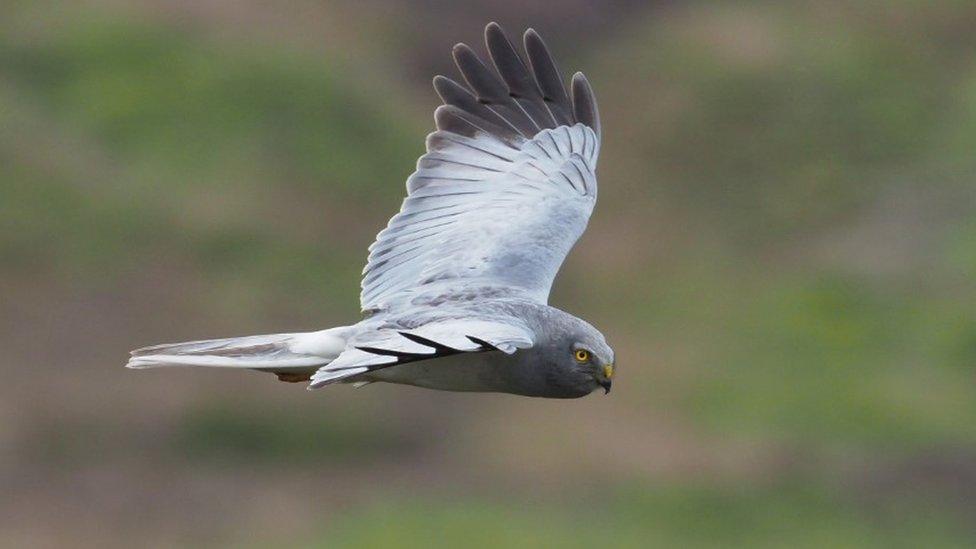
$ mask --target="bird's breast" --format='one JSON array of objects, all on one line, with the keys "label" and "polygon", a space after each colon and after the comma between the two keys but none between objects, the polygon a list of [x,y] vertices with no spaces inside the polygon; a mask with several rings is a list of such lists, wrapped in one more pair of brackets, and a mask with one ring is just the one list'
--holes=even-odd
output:
[{"label": "bird's breast", "polygon": [[513,377],[514,370],[520,366],[519,354],[509,355],[496,351],[483,353],[464,353],[427,360],[415,361],[378,370],[364,377],[368,380],[411,385],[432,389],[451,391],[478,392],[517,392],[516,381]]}]

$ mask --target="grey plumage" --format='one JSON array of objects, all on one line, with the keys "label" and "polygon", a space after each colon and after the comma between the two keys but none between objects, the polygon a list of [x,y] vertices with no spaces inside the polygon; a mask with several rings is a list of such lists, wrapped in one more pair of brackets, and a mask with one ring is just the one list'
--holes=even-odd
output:
[{"label": "grey plumage", "polygon": [[458,43],[452,54],[467,87],[440,75],[433,80],[434,87],[444,103],[434,111],[437,130],[427,137],[427,151],[406,183],[408,194],[401,208],[371,246],[362,281],[361,305],[367,317],[355,325],[308,333],[270,335],[156,346],[133,351],[128,367],[183,366],[223,366],[273,372],[286,381],[311,380],[311,389],[337,383],[391,382],[445,390],[505,392],[529,396],[564,398],[583,396],[599,386],[609,390],[614,356],[601,333],[587,323],[547,304],[551,284],[563,260],[585,228],[597,197],[596,169],[601,130],[597,104],[590,85],[581,73],[574,74],[569,93],[543,40],[531,29],[524,34],[525,59],[520,55],[499,26],[493,22],[484,29],[490,63],[484,63],[470,47]]}]

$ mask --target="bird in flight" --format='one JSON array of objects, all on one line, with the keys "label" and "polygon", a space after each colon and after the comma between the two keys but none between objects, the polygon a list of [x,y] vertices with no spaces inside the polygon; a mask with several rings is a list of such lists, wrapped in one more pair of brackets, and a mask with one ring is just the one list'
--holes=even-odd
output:
[{"label": "bird in flight", "polygon": [[569,92],[542,38],[531,28],[523,34],[524,60],[498,24],[490,23],[484,31],[491,68],[465,43],[454,46],[453,57],[467,87],[440,75],[432,81],[444,104],[435,109],[436,130],[426,137],[426,150],[406,184],[408,197],[370,247],[362,281],[361,302],[364,318],[356,324],[313,332],[250,336],[151,346],[132,351],[127,368],[191,366],[257,370],[276,374],[281,381],[308,382],[311,389],[343,382],[360,386],[375,382],[397,383],[447,391],[496,392],[547,398],[577,398],[600,388],[609,393],[614,372],[614,354],[601,333],[588,323],[547,304],[553,280],[566,255],[584,231],[597,199],[596,165],[601,141],[600,119],[592,89],[582,72],[573,75]]}]

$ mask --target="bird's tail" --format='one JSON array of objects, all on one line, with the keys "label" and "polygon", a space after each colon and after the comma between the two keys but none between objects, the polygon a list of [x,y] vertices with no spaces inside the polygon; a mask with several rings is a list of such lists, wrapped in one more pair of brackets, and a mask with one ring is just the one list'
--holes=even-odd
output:
[{"label": "bird's tail", "polygon": [[263,335],[156,345],[132,351],[126,367],[136,369],[187,366],[251,369],[276,373],[283,381],[304,381],[319,368],[328,364],[345,350],[347,340],[353,331],[352,327],[339,327],[316,332]]}]

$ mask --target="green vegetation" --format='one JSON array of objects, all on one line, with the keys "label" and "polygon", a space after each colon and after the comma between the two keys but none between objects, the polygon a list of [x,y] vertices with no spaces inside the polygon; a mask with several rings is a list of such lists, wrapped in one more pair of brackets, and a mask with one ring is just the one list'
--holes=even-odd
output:
[{"label": "green vegetation", "polygon": [[296,418],[292,409],[265,409],[249,414],[241,412],[239,407],[225,406],[189,411],[174,438],[174,448],[179,455],[206,463],[225,465],[229,463],[262,464],[273,467],[301,466],[312,467],[323,461],[338,463],[353,461],[366,461],[388,455],[410,456],[420,441],[410,440],[406,434],[394,432],[379,425],[364,424],[356,418],[323,418],[319,421],[309,421],[304,418]]},{"label": "green vegetation", "polygon": [[804,486],[777,485],[761,488],[685,486],[647,486],[629,490],[609,500],[596,502],[596,509],[577,509],[555,513],[550,506],[535,503],[515,505],[505,501],[483,502],[454,501],[449,503],[418,501],[379,505],[351,518],[342,517],[338,529],[314,547],[423,547],[438,546],[505,547],[693,547],[697,548],[742,547],[955,547],[966,535],[958,524],[922,511],[904,521],[903,514],[911,502],[888,501],[879,512],[869,516],[855,504]]},{"label": "green vegetation", "polygon": [[[364,94],[324,60],[262,46],[244,49],[213,43],[177,27],[87,15],[76,24],[65,24],[42,41],[20,39],[16,33],[0,36],[0,72],[4,77],[4,101],[19,108],[10,113],[0,152],[7,176],[0,178],[0,193],[11,199],[0,204],[2,269],[17,270],[39,265],[82,283],[139,274],[139,263],[163,257],[209,272],[217,282],[231,276],[244,288],[293,286],[297,291],[352,308],[351,292],[332,292],[320,281],[354,276],[365,254],[340,238],[311,233],[302,225],[282,228],[286,238],[267,232],[267,224],[315,223],[302,217],[334,215],[350,203],[361,209],[378,195],[390,197],[391,208],[402,188],[388,182],[405,179],[416,156],[424,126],[396,118],[396,105]],[[281,205],[274,197],[280,193],[305,198],[305,209],[299,214],[282,209],[296,207],[294,198]]]}]

